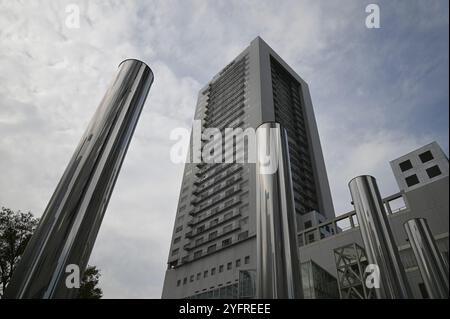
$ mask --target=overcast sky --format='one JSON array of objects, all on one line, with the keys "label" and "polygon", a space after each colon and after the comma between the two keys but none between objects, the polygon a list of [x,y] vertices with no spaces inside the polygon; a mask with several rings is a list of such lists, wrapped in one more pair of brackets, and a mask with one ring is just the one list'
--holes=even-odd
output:
[{"label": "overcast sky", "polygon": [[[437,141],[448,155],[449,76],[448,1],[377,1],[381,11],[381,28],[367,30],[365,23],[367,1],[168,1],[31,1],[0,0],[0,205],[41,216],[87,124],[99,103],[121,60],[128,57],[142,58],[153,68],[155,79],[120,174],[89,263],[98,266],[102,271],[101,284],[106,298],[160,298],[183,168],[182,164],[171,164],[169,151],[174,142],[169,139],[170,130],[177,127],[190,127],[199,89],[259,35],[309,83],[335,206],[338,215],[351,210],[347,181],[360,174],[371,174],[377,177],[383,196],[399,191],[387,162],[431,141]],[[67,28],[67,4],[77,4],[80,10],[80,28]]]}]

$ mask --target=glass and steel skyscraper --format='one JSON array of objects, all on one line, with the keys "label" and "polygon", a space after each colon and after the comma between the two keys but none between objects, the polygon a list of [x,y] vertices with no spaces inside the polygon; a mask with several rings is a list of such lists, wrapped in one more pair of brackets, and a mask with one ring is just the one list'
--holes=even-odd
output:
[{"label": "glass and steel skyscraper", "polygon": [[[257,200],[255,163],[192,163],[186,163],[183,177],[162,295],[163,298],[247,298],[254,295],[254,282],[256,266],[256,202]],[[335,216],[324,162],[308,86],[261,38],[256,37],[246,49],[214,77],[199,93],[194,119],[201,120],[201,130],[216,128],[223,132],[227,128],[255,129],[265,122],[278,122],[287,130],[290,165],[297,229],[307,228]],[[225,138],[223,152],[228,147]]]}]

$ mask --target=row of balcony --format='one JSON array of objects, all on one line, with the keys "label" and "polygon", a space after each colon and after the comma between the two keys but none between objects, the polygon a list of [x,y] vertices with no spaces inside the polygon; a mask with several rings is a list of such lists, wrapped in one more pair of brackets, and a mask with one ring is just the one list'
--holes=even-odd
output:
[{"label": "row of balcony", "polygon": [[[202,241],[199,243],[191,242],[187,244],[184,245],[183,248],[188,251],[199,247],[209,243],[234,232],[242,228],[238,225],[236,225],[230,229],[226,231],[219,232],[215,231],[210,234],[206,240]],[[188,238],[192,238],[198,235],[204,234],[205,233],[241,215],[239,214],[229,219],[225,220],[224,220],[217,224],[212,227],[208,227],[208,228],[194,235],[190,235]],[[187,237],[187,233],[186,236]]]}]

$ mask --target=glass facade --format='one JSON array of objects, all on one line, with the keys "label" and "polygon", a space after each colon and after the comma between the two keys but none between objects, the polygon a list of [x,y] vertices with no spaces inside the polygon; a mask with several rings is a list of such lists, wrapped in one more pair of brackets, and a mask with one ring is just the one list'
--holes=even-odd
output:
[{"label": "glass facade", "polygon": [[301,270],[304,299],[339,299],[339,293],[338,284],[336,278],[314,262],[310,260],[301,264]]}]

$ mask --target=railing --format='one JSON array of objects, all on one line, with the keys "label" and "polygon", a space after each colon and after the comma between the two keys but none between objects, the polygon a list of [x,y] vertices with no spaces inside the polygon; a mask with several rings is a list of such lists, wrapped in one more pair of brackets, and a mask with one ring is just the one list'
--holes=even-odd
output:
[{"label": "railing", "polygon": [[[336,235],[359,227],[359,226],[355,210],[335,218],[304,230],[298,232],[298,245],[301,247],[316,242],[325,238],[328,238]],[[383,199],[383,203],[388,216],[401,212],[409,208],[406,198],[403,192],[399,192]],[[397,201],[397,206],[393,209],[390,204],[395,201]]]}]

